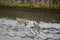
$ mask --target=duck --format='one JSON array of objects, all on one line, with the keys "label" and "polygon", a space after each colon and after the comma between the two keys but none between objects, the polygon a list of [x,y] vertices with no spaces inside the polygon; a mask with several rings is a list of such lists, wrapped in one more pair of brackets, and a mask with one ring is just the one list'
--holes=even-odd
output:
[{"label": "duck", "polygon": [[29,21],[27,19],[17,18],[16,17],[17,22],[21,24],[24,24],[26,27],[26,23]]},{"label": "duck", "polygon": [[26,25],[24,26],[27,27],[34,27],[35,24],[38,24],[36,22],[31,20],[19,18],[16,18],[17,22],[20,24]]}]

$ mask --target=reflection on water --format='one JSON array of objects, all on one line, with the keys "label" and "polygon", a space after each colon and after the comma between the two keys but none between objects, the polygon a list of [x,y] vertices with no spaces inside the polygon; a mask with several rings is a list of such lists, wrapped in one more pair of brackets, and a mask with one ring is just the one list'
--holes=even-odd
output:
[{"label": "reflection on water", "polygon": [[[39,23],[35,21],[32,20],[28,22],[30,23],[27,24],[27,26],[22,25],[17,22],[16,20],[5,18],[0,18],[0,40],[18,40],[16,39],[21,40],[19,39],[24,40],[60,40],[60,23],[56,24],[58,23],[53,23],[39,22]],[[35,23],[35,24],[34,25],[34,23]]]}]

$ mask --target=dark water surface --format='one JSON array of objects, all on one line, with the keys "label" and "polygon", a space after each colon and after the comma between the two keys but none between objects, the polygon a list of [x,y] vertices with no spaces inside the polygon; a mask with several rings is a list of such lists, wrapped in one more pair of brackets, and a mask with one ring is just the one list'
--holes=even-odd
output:
[{"label": "dark water surface", "polygon": [[56,20],[54,22],[60,22],[60,10],[56,10],[52,9],[48,10],[49,9],[33,9],[21,8],[5,8],[1,7],[0,10],[0,17],[4,17],[15,18],[17,17],[30,19],[32,20],[41,21],[49,22],[53,22],[53,20]]},{"label": "dark water surface", "polygon": [[[0,11],[0,40],[60,40],[60,11],[58,10],[53,10],[49,9],[51,10],[43,9],[45,10],[41,9],[31,9],[17,8],[2,8],[1,6]],[[17,17],[22,18],[28,18],[26,19],[30,20],[27,24],[27,26],[22,25],[17,22],[15,18]]]}]

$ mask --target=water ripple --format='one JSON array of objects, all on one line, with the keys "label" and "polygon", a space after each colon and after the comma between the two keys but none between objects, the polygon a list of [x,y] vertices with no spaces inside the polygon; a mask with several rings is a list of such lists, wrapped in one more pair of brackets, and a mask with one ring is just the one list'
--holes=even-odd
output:
[{"label": "water ripple", "polygon": [[[60,22],[59,24],[55,23],[50,23],[40,22],[39,24],[34,21],[29,21],[29,24],[28,22],[27,26],[22,25],[20,24],[15,20],[3,18],[0,18],[0,37],[1,37],[4,36],[2,37],[6,36],[10,36],[7,38],[12,37],[20,37],[20,39],[23,38],[27,38],[24,40],[30,40],[28,39],[33,40],[33,39],[36,40],[59,40],[60,38]],[[32,24],[35,23],[37,24]],[[30,22],[31,22],[31,23],[30,24]],[[0,38],[0,39],[1,39],[2,38]]]}]

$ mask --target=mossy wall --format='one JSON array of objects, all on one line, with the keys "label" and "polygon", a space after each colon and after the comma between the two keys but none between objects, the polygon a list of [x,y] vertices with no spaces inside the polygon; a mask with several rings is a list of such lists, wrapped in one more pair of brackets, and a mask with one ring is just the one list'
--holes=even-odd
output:
[{"label": "mossy wall", "polygon": [[60,9],[60,6],[56,5],[38,5],[26,4],[18,4],[10,3],[12,4],[4,3],[0,3],[0,6],[11,7],[21,7],[32,8],[39,8],[50,9]]}]

